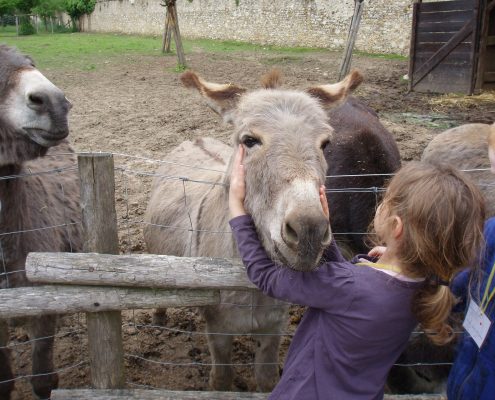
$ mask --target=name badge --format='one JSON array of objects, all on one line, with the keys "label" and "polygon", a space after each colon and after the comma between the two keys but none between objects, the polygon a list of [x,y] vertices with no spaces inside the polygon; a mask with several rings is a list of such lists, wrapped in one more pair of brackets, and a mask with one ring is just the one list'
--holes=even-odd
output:
[{"label": "name badge", "polygon": [[491,322],[487,316],[483,312],[473,299],[470,299],[468,311],[464,320],[463,325],[465,329],[473,339],[480,349],[485,339],[490,328]]}]

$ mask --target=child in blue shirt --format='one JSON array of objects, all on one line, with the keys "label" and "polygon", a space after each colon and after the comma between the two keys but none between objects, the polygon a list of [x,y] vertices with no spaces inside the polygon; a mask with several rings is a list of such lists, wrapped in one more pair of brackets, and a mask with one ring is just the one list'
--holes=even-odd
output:
[{"label": "child in blue shirt", "polygon": [[[495,322],[495,218],[489,218],[485,224],[484,234],[486,245],[481,264],[481,270],[464,271],[455,278],[452,287],[453,293],[461,299],[461,303],[457,308],[461,311],[466,311],[465,327],[467,322],[470,326],[474,322],[479,327],[485,325],[484,329],[477,329],[478,333],[470,331],[470,328],[466,328],[467,332],[463,335],[454,364],[450,372],[447,389],[448,398],[454,400],[490,400],[495,399],[495,330],[493,326]],[[489,156],[493,172],[495,173],[495,123],[491,129],[489,140]]]}]

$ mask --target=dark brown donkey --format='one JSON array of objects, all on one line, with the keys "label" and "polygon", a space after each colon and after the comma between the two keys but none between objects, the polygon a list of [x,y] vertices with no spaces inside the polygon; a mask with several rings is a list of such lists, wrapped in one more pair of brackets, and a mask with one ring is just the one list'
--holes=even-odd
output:
[{"label": "dark brown donkey", "polygon": [[[26,256],[31,251],[55,252],[81,251],[79,188],[75,157],[66,139],[69,132],[67,116],[71,105],[62,92],[47,79],[35,68],[32,60],[11,48],[0,45],[0,287],[3,289],[30,285],[24,271]],[[57,386],[58,378],[54,372],[53,359],[53,348],[56,320],[55,316],[46,315],[26,320],[29,337],[32,341],[32,385],[34,393],[40,398],[45,399],[50,397],[51,390]],[[13,375],[6,346],[9,337],[7,321],[0,320],[0,400],[9,399],[14,386]],[[60,169],[59,173],[42,173],[56,169]],[[55,156],[57,152],[65,155]]]}]

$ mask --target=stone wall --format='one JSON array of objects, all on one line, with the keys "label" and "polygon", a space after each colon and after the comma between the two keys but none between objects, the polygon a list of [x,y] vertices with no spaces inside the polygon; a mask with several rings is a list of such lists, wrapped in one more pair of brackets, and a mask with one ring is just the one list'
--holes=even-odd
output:
[{"label": "stone wall", "polygon": [[[206,38],[241,41],[286,46],[341,48],[345,43],[354,7],[354,0],[239,0],[239,5],[233,0],[178,0],[177,5],[181,35],[186,38]],[[412,9],[413,0],[366,0],[364,12],[356,44],[358,50],[369,52],[407,54],[411,29]],[[84,30],[95,32],[117,32],[133,34],[162,35],[166,8],[160,6],[160,0],[98,0],[94,13],[83,21]]]}]

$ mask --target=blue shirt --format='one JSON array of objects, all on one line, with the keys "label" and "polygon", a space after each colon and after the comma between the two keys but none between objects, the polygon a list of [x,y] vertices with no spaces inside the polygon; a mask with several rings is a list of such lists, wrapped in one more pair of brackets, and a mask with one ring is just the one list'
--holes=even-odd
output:
[{"label": "blue shirt", "polygon": [[411,311],[412,297],[422,283],[402,281],[373,268],[357,265],[344,259],[333,241],[323,256],[324,262],[314,272],[300,272],[275,264],[267,255],[259,240],[251,216],[244,215],[229,221],[242,259],[247,269],[248,278],[268,296],[309,307],[300,323],[291,343],[281,379],[269,398],[273,400],[316,400],[320,399],[353,400],[377,400],[383,398],[384,387],[389,370],[406,346],[411,333],[417,322]]},{"label": "blue shirt", "polygon": [[[458,352],[449,376],[447,391],[449,400],[495,400],[495,330],[494,326],[495,320],[495,299],[488,304],[486,314],[491,322],[491,327],[480,349],[468,333],[464,333],[458,348]],[[455,295],[461,298],[462,311],[466,311],[471,296],[479,306],[487,284],[488,277],[495,263],[495,217],[486,221],[484,234],[486,243],[485,253],[481,266],[481,285],[469,271],[461,272],[454,280],[452,289]],[[489,290],[493,290],[495,286],[495,279]]]}]

